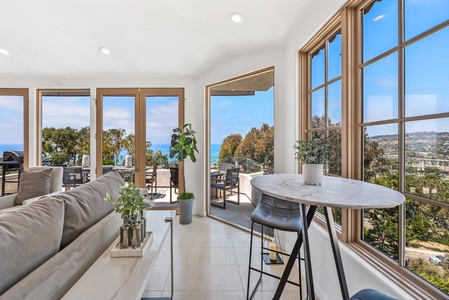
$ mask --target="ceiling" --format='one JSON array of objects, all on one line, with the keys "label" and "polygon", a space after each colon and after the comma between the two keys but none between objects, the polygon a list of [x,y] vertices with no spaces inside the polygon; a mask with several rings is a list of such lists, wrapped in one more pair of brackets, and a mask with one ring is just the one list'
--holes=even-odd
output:
[{"label": "ceiling", "polygon": [[[235,56],[268,48],[283,47],[300,24],[302,14],[313,7],[313,0],[126,0],[47,0],[37,1],[15,0],[0,0],[0,47],[10,51],[9,55],[0,54],[0,79],[43,78],[62,80],[68,78],[100,78],[104,79],[125,78],[161,78],[198,76],[220,62]],[[230,13],[242,14],[243,22],[235,23],[230,20]],[[97,49],[107,47],[111,53],[105,56]]]}]

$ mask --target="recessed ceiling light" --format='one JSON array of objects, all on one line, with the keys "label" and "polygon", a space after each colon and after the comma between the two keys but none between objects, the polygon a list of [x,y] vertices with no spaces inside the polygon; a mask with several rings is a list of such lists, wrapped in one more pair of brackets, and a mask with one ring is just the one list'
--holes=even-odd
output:
[{"label": "recessed ceiling light", "polygon": [[9,55],[10,54],[9,51],[5,50],[7,49],[0,48],[0,53],[1,53],[5,55]]},{"label": "recessed ceiling light", "polygon": [[106,55],[109,55],[110,54],[110,50],[104,47],[100,47],[99,50],[101,52]]},{"label": "recessed ceiling light", "polygon": [[230,16],[231,20],[236,23],[239,23],[243,21],[243,20],[242,16],[236,13],[232,13]]}]

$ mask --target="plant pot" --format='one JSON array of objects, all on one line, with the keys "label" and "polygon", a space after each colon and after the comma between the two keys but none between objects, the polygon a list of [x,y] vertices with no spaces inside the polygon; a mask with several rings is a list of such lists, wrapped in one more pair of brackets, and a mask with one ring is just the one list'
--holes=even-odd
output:
[{"label": "plant pot", "polygon": [[192,223],[192,218],[193,206],[194,198],[190,199],[185,199],[179,200],[179,223],[182,224],[188,224]]},{"label": "plant pot", "polygon": [[303,178],[306,185],[320,185],[322,184],[324,175],[323,174],[323,164],[303,164]]}]

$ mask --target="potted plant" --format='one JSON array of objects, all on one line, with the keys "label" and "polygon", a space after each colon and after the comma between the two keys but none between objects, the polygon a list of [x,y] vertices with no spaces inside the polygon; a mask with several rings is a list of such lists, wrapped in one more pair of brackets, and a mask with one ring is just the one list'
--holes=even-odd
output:
[{"label": "potted plant", "polygon": [[146,232],[146,221],[143,212],[146,206],[144,200],[147,195],[142,195],[140,189],[133,184],[127,182],[120,190],[118,199],[115,199],[107,192],[105,200],[112,204],[116,212],[120,214],[123,220],[120,230],[120,248],[125,249],[129,247],[136,248],[140,247],[144,241]]},{"label": "potted plant", "polygon": [[321,185],[323,178],[323,168],[324,164],[328,161],[330,154],[330,150],[331,148],[328,139],[323,139],[316,137],[309,141],[307,140],[297,140],[294,145],[295,151],[295,158],[303,162],[303,177],[305,184],[310,185]]},{"label": "potted plant", "polygon": [[[170,158],[175,158],[181,165],[189,157],[193,163],[196,162],[195,152],[198,153],[197,146],[197,142],[195,136],[196,132],[192,128],[190,122],[181,127],[173,129],[173,133],[171,137],[170,150]],[[194,194],[185,190],[185,179],[184,172],[182,172],[182,180],[179,185],[179,190],[180,192],[178,196],[179,206],[179,220],[180,224],[190,224],[192,221],[192,212],[193,208]]]}]

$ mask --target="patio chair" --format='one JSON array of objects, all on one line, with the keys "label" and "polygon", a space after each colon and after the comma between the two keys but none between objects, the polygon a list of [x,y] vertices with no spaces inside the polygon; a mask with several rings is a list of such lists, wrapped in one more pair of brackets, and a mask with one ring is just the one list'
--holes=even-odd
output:
[{"label": "patio chair", "polygon": [[84,183],[83,176],[83,172],[82,167],[64,167],[63,170],[63,186],[65,190],[81,185]]},{"label": "patio chair", "polygon": [[[211,188],[214,188],[220,191],[223,191],[223,206],[218,205],[211,201],[211,205],[221,208],[226,209],[226,201],[232,202],[239,205],[240,203],[240,193],[239,178],[239,174],[240,168],[231,168],[226,170],[226,174],[225,179],[221,179],[217,178],[214,183],[211,184]],[[237,189],[237,201],[232,201],[226,198],[226,191],[231,190],[231,194],[233,189]]]},{"label": "patio chair", "polygon": [[174,167],[170,168],[170,203],[178,202],[177,201],[172,201],[172,188],[174,188],[175,190],[175,194],[176,192],[177,194],[176,189],[179,189],[178,188],[179,182],[178,184],[179,175],[178,168],[172,168]]},{"label": "patio chair", "polygon": [[111,171],[113,170],[113,166],[103,166],[102,171],[102,175],[106,174]]},{"label": "patio chair", "polygon": [[227,170],[233,168],[233,164],[227,163],[220,163],[219,166],[219,172],[226,173]]},{"label": "patio chair", "polygon": [[147,168],[146,173],[146,188],[151,190],[150,191],[151,199],[153,199],[153,187],[156,194],[157,192],[157,165],[154,165],[152,168],[150,167]]}]

